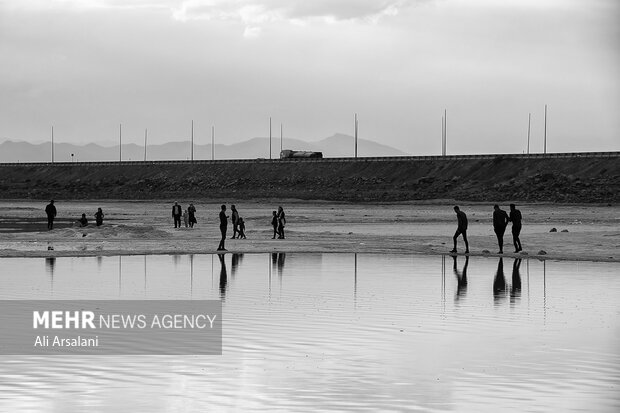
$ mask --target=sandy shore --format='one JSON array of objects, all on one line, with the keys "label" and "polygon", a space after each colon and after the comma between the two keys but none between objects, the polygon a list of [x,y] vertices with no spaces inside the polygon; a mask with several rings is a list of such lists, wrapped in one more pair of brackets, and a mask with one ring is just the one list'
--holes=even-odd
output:
[{"label": "sandy shore", "polygon": [[[0,257],[94,256],[128,254],[182,254],[215,253],[219,240],[218,215],[220,203],[193,201],[197,209],[198,225],[193,229],[174,229],[171,214],[172,201],[57,201],[58,215],[57,228],[47,231],[44,210],[46,203],[33,201],[0,201]],[[281,203],[287,214],[286,240],[272,240],[271,210],[277,209],[277,203],[267,200],[236,203],[239,212],[246,222],[247,240],[226,240],[228,252],[260,253],[269,252],[335,252],[445,254],[452,248],[452,236],[456,227],[456,219],[450,202],[378,204],[345,204],[329,202],[287,201]],[[524,250],[521,256],[545,259],[601,261],[620,262],[620,206],[526,204],[517,206],[523,213],[523,227],[521,238]],[[471,255],[497,255],[498,247],[491,223],[492,204],[459,204],[469,217],[469,238]],[[515,256],[509,227],[505,236],[505,256]],[[103,227],[95,227],[93,215],[100,206],[106,215]],[[84,212],[92,223],[84,229],[72,224]],[[185,209],[190,201],[178,200]],[[459,250],[464,251],[463,243],[459,240]],[[229,225],[228,239],[233,234]],[[559,232],[548,232],[554,227]]]}]

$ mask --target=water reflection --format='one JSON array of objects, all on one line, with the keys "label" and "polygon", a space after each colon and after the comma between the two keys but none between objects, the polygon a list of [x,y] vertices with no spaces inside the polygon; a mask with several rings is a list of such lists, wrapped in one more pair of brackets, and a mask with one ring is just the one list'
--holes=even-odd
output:
[{"label": "water reflection", "polygon": [[455,301],[457,301],[465,296],[467,291],[467,270],[469,263],[469,256],[465,256],[465,262],[461,271],[458,270],[457,263],[457,256],[453,254],[453,271],[456,277],[457,281],[457,288],[455,297]]},{"label": "water reflection", "polygon": [[504,275],[503,262],[503,258],[499,257],[498,266],[496,271],[494,280],[493,285],[493,290],[494,302],[497,303],[502,299],[506,297],[506,280]]},{"label": "water reflection", "polygon": [[219,285],[220,297],[222,301],[225,301],[226,294],[227,280],[227,270],[225,260],[225,254],[218,254],[219,261],[221,266],[220,271]]},{"label": "water reflection", "polygon": [[511,304],[513,304],[520,298],[521,294],[521,290],[522,282],[521,284],[520,266],[523,259],[515,258],[513,263],[512,278],[511,286],[510,291]]},{"label": "water reflection", "polygon": [[[592,407],[589,411],[614,411],[620,366],[618,329],[620,308],[620,281],[617,264],[599,263],[582,264],[514,259],[500,260],[481,257],[452,256],[452,274],[445,257],[373,254],[287,254],[274,254],[154,256],[36,259],[0,259],[0,296],[6,299],[78,298],[93,299],[169,299],[222,299],[225,322],[223,355],[214,357],[158,358],[0,358],[0,411],[82,411],[84,406],[62,405],[86,397],[97,411],[123,411],[130,402],[140,411],[180,410],[190,399],[194,411],[240,411],[268,410],[273,405],[284,411],[350,410],[355,411],[562,411],[569,404]],[[280,274],[281,287],[271,296],[267,289],[271,272]],[[490,304],[492,297],[502,301],[509,293],[511,306],[505,312]],[[545,319],[547,298],[553,311]],[[229,281],[227,268],[236,275]]]}]

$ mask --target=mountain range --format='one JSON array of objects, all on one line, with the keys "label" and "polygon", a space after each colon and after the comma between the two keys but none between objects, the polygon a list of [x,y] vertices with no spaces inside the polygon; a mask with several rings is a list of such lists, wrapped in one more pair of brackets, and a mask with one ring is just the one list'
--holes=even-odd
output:
[{"label": "mountain range", "polygon": [[[54,158],[55,162],[88,161],[115,161],[119,159],[119,146],[104,146],[92,143],[84,145],[78,145],[67,143],[54,143]],[[284,138],[282,149],[287,149],[313,151],[321,151],[324,157],[349,157],[354,156],[354,137],[342,134],[337,134],[315,142],[308,142],[291,138]],[[27,142],[6,140],[0,144],[0,162],[49,162],[51,158],[51,143],[32,144]],[[215,143],[214,152],[215,159],[242,159],[269,158],[269,138],[257,137],[241,142],[228,145]],[[147,145],[146,160],[185,160],[191,158],[191,141],[180,141],[161,144]],[[358,156],[405,156],[409,154],[392,147],[369,140],[358,139]],[[123,144],[121,150],[122,160],[145,160],[145,147],[134,144]],[[194,144],[194,160],[211,159],[212,153],[211,144],[200,145]],[[279,158],[280,146],[280,138],[272,138],[272,158]]]}]

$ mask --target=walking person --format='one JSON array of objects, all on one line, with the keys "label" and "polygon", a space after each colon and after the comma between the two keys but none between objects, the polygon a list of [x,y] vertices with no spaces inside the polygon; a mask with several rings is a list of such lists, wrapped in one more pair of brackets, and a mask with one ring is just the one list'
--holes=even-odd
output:
[{"label": "walking person", "polygon": [[181,206],[176,202],[175,202],[172,208],[172,215],[174,222],[174,228],[181,228],[181,224],[182,210]]},{"label": "walking person", "polygon": [[516,209],[515,204],[510,204],[510,212],[509,219],[512,223],[512,230],[513,242],[515,249],[515,253],[522,251],[522,248],[520,240],[520,234],[522,226],[522,216],[520,211]]},{"label": "walking person", "polygon": [[239,233],[239,226],[238,228],[239,222],[239,215],[235,205],[231,205],[232,217],[231,217],[233,228],[233,235],[230,239],[235,239],[235,238]]},{"label": "walking person", "polygon": [[54,205],[54,200],[50,200],[50,203],[46,206],[45,211],[47,216],[48,224],[48,230],[52,230],[53,228],[53,222],[57,214],[57,211],[55,206]]},{"label": "walking person", "polygon": [[278,231],[277,229],[278,235],[278,239],[285,239],[284,230],[284,228],[286,224],[286,219],[284,211],[281,205],[278,208],[277,218],[278,220]]},{"label": "walking person", "polygon": [[182,216],[185,228],[188,228],[189,224],[188,210],[186,208],[183,212]]},{"label": "walking person", "polygon": [[188,211],[189,219],[189,227],[192,228],[195,226],[193,225],[197,223],[196,216],[195,218],[196,209],[192,202],[190,204],[187,210]]},{"label": "walking person", "polygon": [[239,224],[239,234],[238,238],[241,239],[246,239],[245,230],[245,223],[243,218],[241,217],[240,217],[238,222]]},{"label": "walking person", "polygon": [[225,243],[228,221],[228,217],[226,214],[226,205],[221,205],[221,210],[219,214],[220,224],[221,240],[218,247],[217,251],[227,251],[225,248]]},{"label": "walking person", "polygon": [[97,212],[94,215],[96,222],[96,226],[101,226],[103,222],[104,215],[102,211],[102,208],[98,208]]},{"label": "walking person", "polygon": [[503,236],[509,220],[508,214],[504,210],[500,209],[496,203],[494,206],[493,219],[493,225],[494,231],[497,237],[499,248],[499,254],[503,254]]},{"label": "walking person", "polygon": [[272,239],[276,239],[276,237],[278,233],[278,218],[277,213],[276,211],[272,211],[273,215],[272,219],[271,224],[273,228],[273,235]]},{"label": "walking person", "polygon": [[469,249],[467,237],[467,232],[468,222],[466,214],[460,210],[459,206],[454,206],[454,210],[457,216],[457,229],[453,237],[453,241],[454,245],[453,250],[449,251],[456,254],[457,250],[457,240],[458,236],[462,234],[466,249],[465,253],[469,253]]}]

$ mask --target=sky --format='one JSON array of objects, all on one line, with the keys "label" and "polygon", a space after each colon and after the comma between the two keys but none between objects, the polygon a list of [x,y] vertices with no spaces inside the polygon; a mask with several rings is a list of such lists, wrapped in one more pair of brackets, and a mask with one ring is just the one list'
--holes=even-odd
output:
[{"label": "sky", "polygon": [[216,143],[229,144],[268,134],[271,116],[273,137],[279,137],[281,124],[284,136],[314,142],[337,133],[353,135],[355,113],[359,121],[359,137],[387,144],[414,155],[441,154],[442,115],[447,112],[447,154],[527,152],[528,114],[531,114],[530,152],[543,152],[545,104],[547,108],[547,152],[620,151],[620,0],[85,0],[0,0],[0,140],[49,141],[53,125],[55,141],[72,143],[117,142],[121,123],[123,143],[142,144],[147,127],[149,144],[190,139],[192,119],[196,144],[209,144],[213,125]]}]

